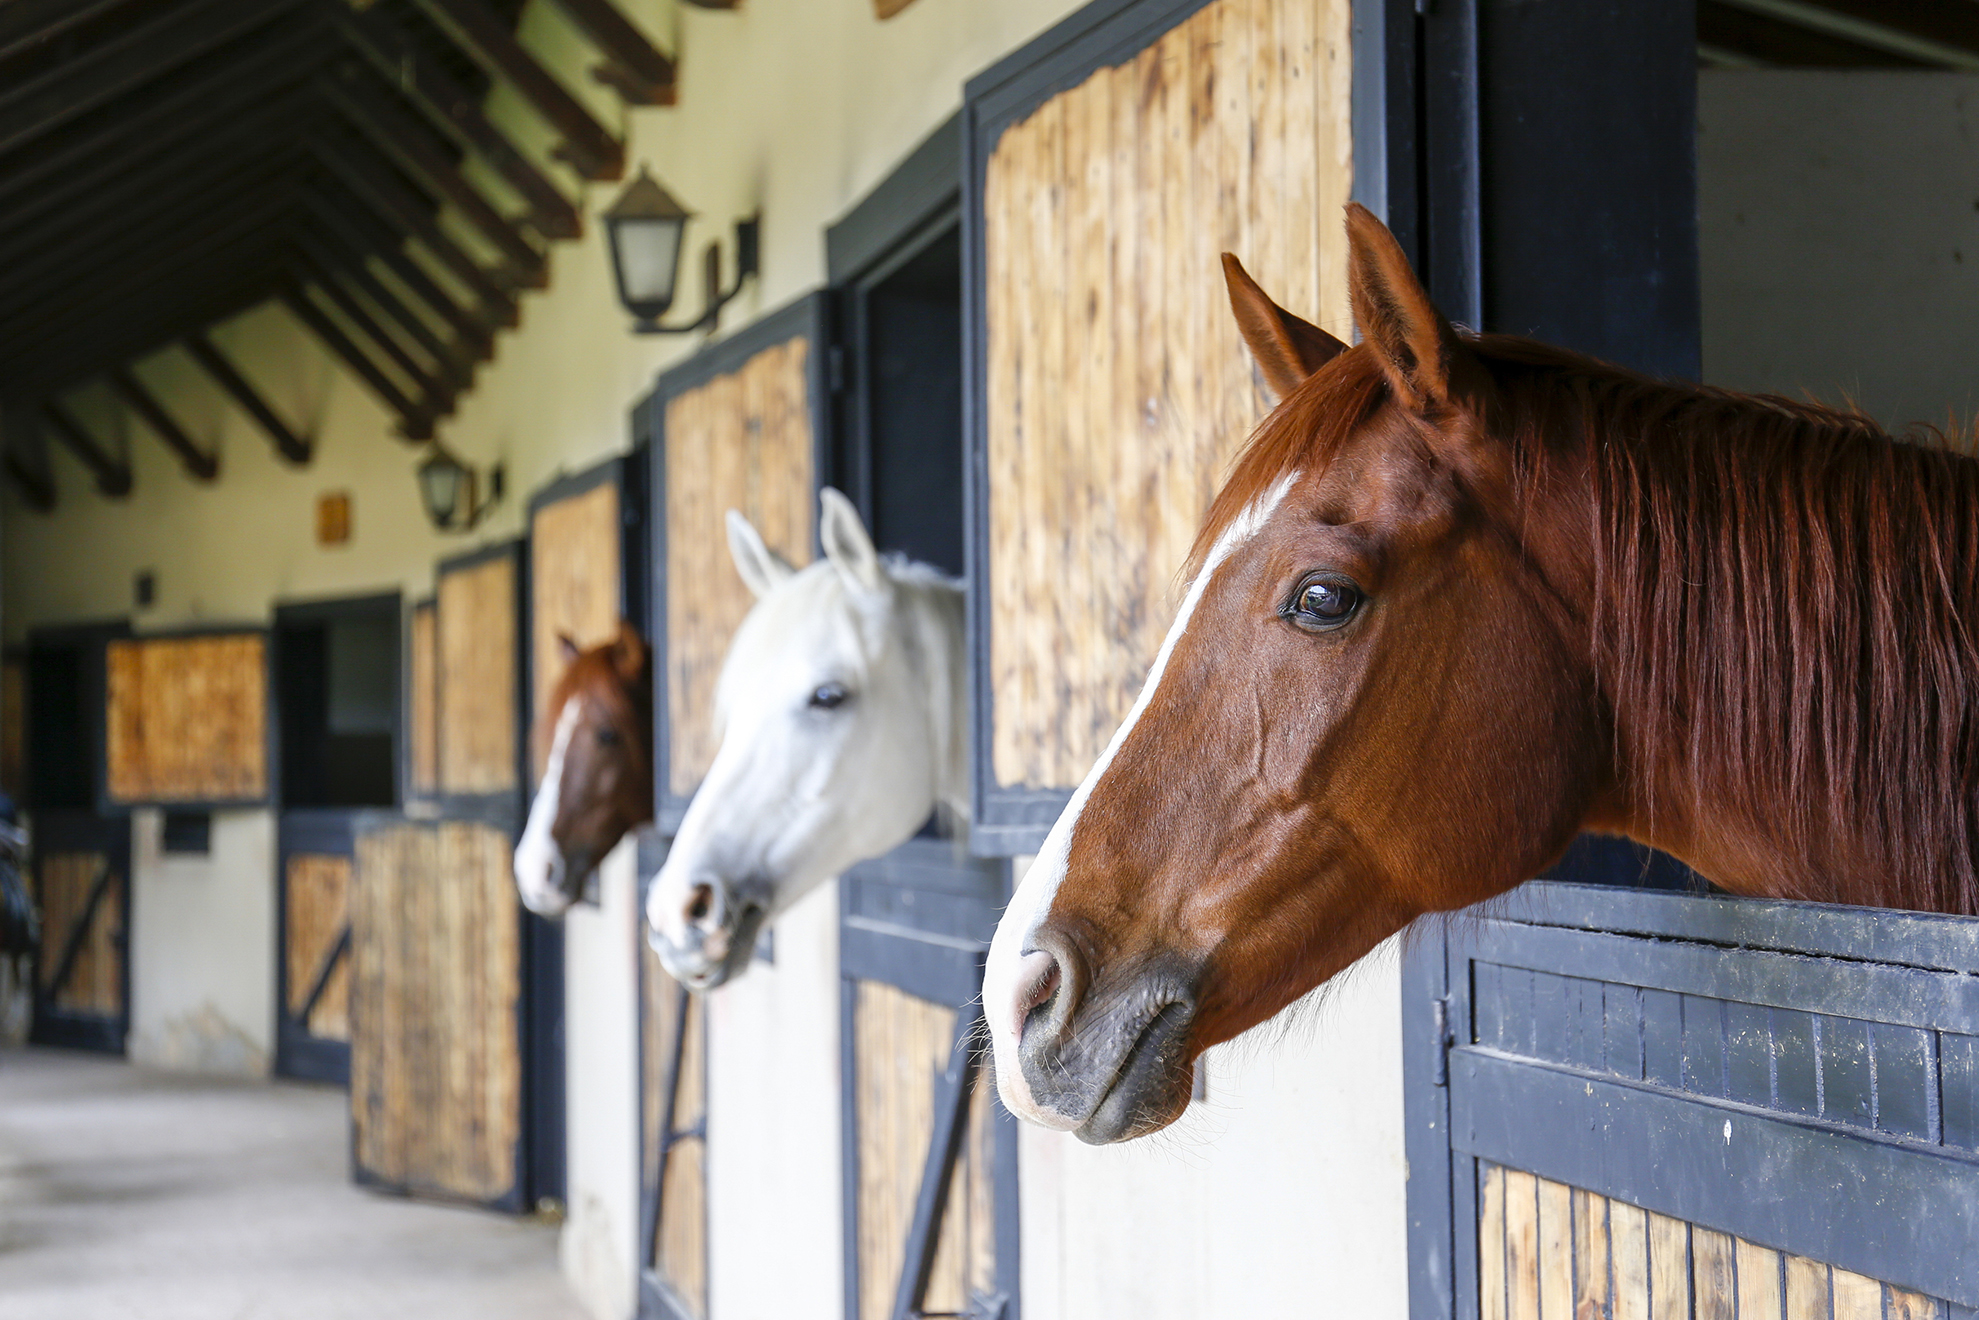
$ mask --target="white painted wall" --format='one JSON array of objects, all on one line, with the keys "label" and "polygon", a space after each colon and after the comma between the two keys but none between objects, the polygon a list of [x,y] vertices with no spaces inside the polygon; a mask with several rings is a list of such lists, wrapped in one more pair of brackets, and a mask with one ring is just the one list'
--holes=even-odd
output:
[{"label": "white painted wall", "polygon": [[269,876],[276,843],[272,813],[265,809],[214,812],[208,855],[166,854],[160,847],[162,812],[146,808],[132,813],[132,879],[129,927],[132,1018],[127,1050],[133,1061],[176,1070],[246,1076],[266,1075],[272,1059],[275,1012],[275,902]]},{"label": "white painted wall", "polygon": [[619,1320],[634,1314],[639,1227],[639,941],[644,933],[637,896],[636,843],[628,838],[600,865],[598,906],[575,906],[565,917],[565,1020],[567,1133],[567,1217],[559,1244],[564,1271],[593,1316]]},{"label": "white painted wall", "polygon": [[1979,178],[1979,76],[1935,72],[1706,69],[1699,78],[1699,203],[1705,379],[1736,388],[1855,403],[1888,427],[1970,418],[1979,397]]}]

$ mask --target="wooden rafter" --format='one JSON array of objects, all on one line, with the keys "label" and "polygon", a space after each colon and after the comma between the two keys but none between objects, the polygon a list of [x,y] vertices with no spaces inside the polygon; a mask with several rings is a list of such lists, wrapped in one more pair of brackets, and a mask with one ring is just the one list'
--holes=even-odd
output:
[{"label": "wooden rafter", "polygon": [[230,359],[203,333],[195,333],[184,340],[187,351],[257,424],[267,435],[280,455],[293,464],[305,465],[311,461],[313,450],[312,441],[296,434],[265,401]]},{"label": "wooden rafter", "polygon": [[99,492],[108,498],[123,498],[129,495],[133,487],[132,471],[128,460],[109,453],[74,415],[55,399],[44,401],[42,411],[55,436],[91,473]]},{"label": "wooden rafter", "polygon": [[676,102],[676,69],[673,61],[656,49],[648,39],[620,13],[611,0],[555,0],[561,9],[607,56],[606,62],[592,69],[593,77],[618,92],[628,102],[645,105],[670,105]]},{"label": "wooden rafter", "polygon": [[[415,329],[416,317],[402,303],[364,276],[335,264],[334,258],[326,257],[315,240],[305,242],[315,283],[345,321],[372,343],[432,406],[425,410],[436,416],[450,412],[457,391],[471,383],[471,374],[447,359],[443,352],[432,352],[432,363],[422,362],[405,343],[408,338],[419,344],[422,327]],[[400,329],[395,333],[372,312],[373,307]],[[360,287],[373,306],[368,308],[352,286]]]},{"label": "wooden rafter", "polygon": [[563,138],[555,153],[591,181],[615,180],[623,176],[624,146],[528,52],[505,25],[478,0],[417,0],[425,13],[489,70],[507,80]]},{"label": "wooden rafter", "polygon": [[218,478],[219,466],[217,456],[199,448],[167,410],[126,367],[109,372],[106,378],[114,392],[139,414],[150,428],[178,457],[188,473],[200,481],[210,482]]},{"label": "wooden rafter", "polygon": [[358,375],[401,420],[401,434],[409,440],[422,441],[432,438],[434,414],[426,407],[416,402],[353,340],[335,322],[304,290],[297,288],[284,291],[283,300],[297,318]]}]

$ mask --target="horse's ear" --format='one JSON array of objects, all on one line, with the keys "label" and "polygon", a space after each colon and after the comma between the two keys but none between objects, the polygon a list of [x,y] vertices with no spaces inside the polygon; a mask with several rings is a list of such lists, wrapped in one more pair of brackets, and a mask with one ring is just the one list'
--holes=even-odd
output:
[{"label": "horse's ear", "polygon": [[637,680],[645,672],[649,658],[648,647],[638,629],[627,620],[621,619],[612,646],[611,657],[616,671],[621,678],[629,682]]},{"label": "horse's ear", "polygon": [[1452,326],[1435,308],[1410,267],[1407,258],[1387,227],[1364,206],[1349,202],[1346,223],[1350,249],[1349,282],[1353,313],[1363,338],[1376,349],[1391,384],[1404,403],[1419,413],[1444,407],[1452,397],[1452,377],[1465,353]]},{"label": "horse's ear", "polygon": [[824,487],[820,497],[820,539],[826,556],[853,588],[869,593],[876,593],[884,589],[885,581],[878,555],[857,511],[848,498],[834,488]]},{"label": "horse's ear", "polygon": [[582,655],[582,649],[576,641],[566,632],[560,632],[556,635],[561,657],[565,664],[573,663]]},{"label": "horse's ear", "polygon": [[1348,347],[1343,341],[1277,305],[1247,273],[1236,256],[1227,252],[1221,255],[1232,311],[1241,334],[1275,398],[1283,399],[1314,373]]},{"label": "horse's ear", "polygon": [[767,595],[795,572],[791,565],[767,545],[760,534],[739,511],[731,509],[726,513],[726,527],[732,558],[739,574],[754,595],[759,599]]}]

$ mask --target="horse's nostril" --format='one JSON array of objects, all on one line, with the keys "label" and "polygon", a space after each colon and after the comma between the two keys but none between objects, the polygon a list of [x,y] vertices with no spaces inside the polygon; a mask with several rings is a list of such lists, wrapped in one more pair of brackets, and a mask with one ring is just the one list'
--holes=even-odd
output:
[{"label": "horse's nostril", "polygon": [[1040,1012],[1048,1012],[1059,990],[1062,978],[1058,961],[1049,952],[1034,950],[1023,956],[1019,969],[1015,1035],[1020,1039],[1033,1018]]},{"label": "horse's nostril", "polygon": [[690,920],[697,923],[706,919],[713,907],[714,897],[712,887],[703,883],[693,889],[687,909],[687,914]]}]

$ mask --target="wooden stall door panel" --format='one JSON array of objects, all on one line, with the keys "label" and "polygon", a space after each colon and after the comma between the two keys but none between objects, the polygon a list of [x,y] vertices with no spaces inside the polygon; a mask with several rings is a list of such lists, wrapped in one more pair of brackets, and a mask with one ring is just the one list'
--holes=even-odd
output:
[{"label": "wooden stall door panel", "polygon": [[483,795],[516,790],[517,620],[517,563],[514,555],[503,554],[441,573],[437,593],[437,638],[439,783],[444,794]]},{"label": "wooden stall door panel", "polygon": [[297,853],[289,857],[286,874],[286,1000],[291,1016],[300,1014],[326,968],[328,975],[303,1025],[312,1037],[346,1042],[350,1040],[349,1006],[350,958],[337,955],[350,914],[351,858],[342,855]]},{"label": "wooden stall door panel", "polygon": [[1343,336],[1349,332],[1342,211],[1351,187],[1350,0],[1215,0],[1126,63],[1096,72],[1005,131],[988,159],[984,199],[992,768],[998,787],[1062,788],[1078,783],[1134,700],[1179,600],[1176,579],[1200,519],[1239,447],[1269,406],[1228,313],[1217,254],[1232,250],[1278,301]]},{"label": "wooden stall door panel", "polygon": [[116,872],[112,858],[100,852],[61,852],[42,857],[38,869],[36,898],[42,913],[41,949],[35,964],[41,991],[56,1009],[72,1013],[115,1018],[123,1012],[122,912],[124,876]]},{"label": "wooden stall door panel", "polygon": [[757,352],[736,371],[675,395],[666,405],[664,427],[666,623],[669,791],[680,798],[690,795],[702,779],[718,745],[713,718],[716,681],[730,640],[754,601],[731,561],[724,521],[729,508],[743,512],[774,550],[798,567],[810,560],[814,518],[813,436],[808,337],[798,336]]},{"label": "wooden stall door panel", "polygon": [[1933,1320],[1960,1313],[1940,1300],[1536,1176],[1480,1160],[1478,1182],[1479,1312],[1482,1320],[1890,1320],[1899,1317]]},{"label": "wooden stall door panel", "polygon": [[411,614],[408,675],[409,763],[410,794],[416,797],[429,797],[439,791],[438,664],[437,611],[435,603],[427,602],[414,607]]},{"label": "wooden stall door panel", "polygon": [[358,835],[352,897],[352,1030],[351,1091],[358,1166],[371,1179],[414,1192],[484,1203],[506,1201],[516,1189],[520,1132],[519,923],[509,870],[510,839],[504,830],[469,822],[393,824]]},{"label": "wooden stall door panel", "polygon": [[[646,1002],[644,1018],[644,1172],[641,1183],[658,1202],[650,1212],[652,1239],[646,1245],[646,1264],[671,1295],[674,1302],[698,1320],[707,1316],[707,1223],[705,1145],[706,1101],[706,1010],[663,970],[655,953],[640,940]],[[673,1084],[672,1132],[683,1135],[672,1143],[660,1175],[669,1081]],[[679,1070],[669,1074],[676,1056]]]},{"label": "wooden stall door panel", "polygon": [[116,640],[106,646],[108,796],[120,803],[257,801],[267,795],[267,707],[265,637],[255,633],[195,637]]},{"label": "wooden stall door panel", "polygon": [[[530,541],[532,716],[541,719],[550,693],[565,668],[559,638],[567,635],[584,649],[615,637],[621,614],[621,531],[619,489],[615,482],[603,481],[587,490],[540,507],[533,516]],[[534,774],[541,774],[540,760],[547,749],[533,749]]]},{"label": "wooden stall door panel", "polygon": [[[860,980],[855,1011],[856,1093],[858,1144],[858,1320],[887,1320],[894,1302],[935,1119],[936,1081],[947,1069],[954,1040],[956,1011],[877,981]],[[975,1298],[995,1291],[993,1131],[987,1068],[975,1072],[961,1153],[953,1175],[922,1310],[930,1315],[966,1313]]]},{"label": "wooden stall door panel", "polygon": [[21,659],[0,659],[0,789],[19,803],[25,797],[26,739],[26,665]]}]

